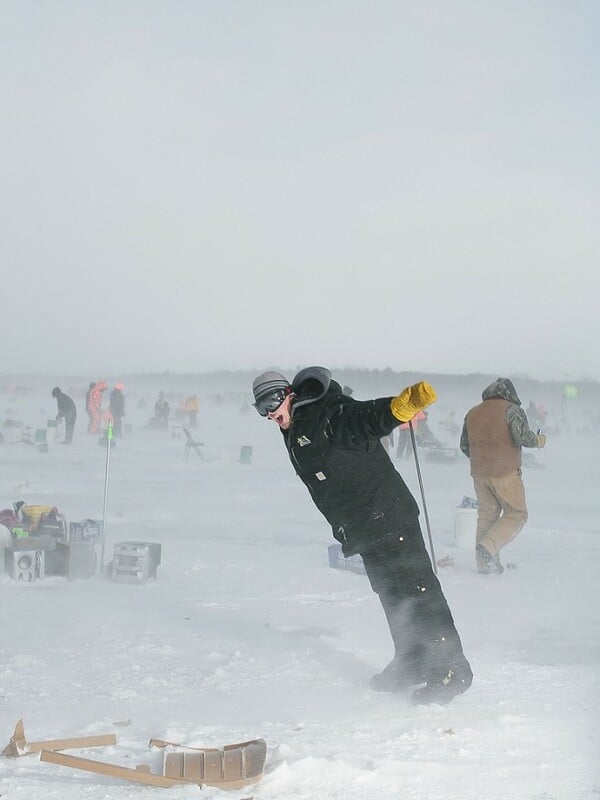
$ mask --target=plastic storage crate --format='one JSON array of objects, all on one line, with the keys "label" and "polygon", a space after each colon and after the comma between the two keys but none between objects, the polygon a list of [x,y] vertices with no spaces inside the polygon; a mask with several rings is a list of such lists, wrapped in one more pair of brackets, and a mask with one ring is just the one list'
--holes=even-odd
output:
[{"label": "plastic storage crate", "polygon": [[115,544],[112,566],[112,580],[118,582],[142,584],[156,578],[157,568],[161,560],[161,545],[156,543],[128,541]]}]

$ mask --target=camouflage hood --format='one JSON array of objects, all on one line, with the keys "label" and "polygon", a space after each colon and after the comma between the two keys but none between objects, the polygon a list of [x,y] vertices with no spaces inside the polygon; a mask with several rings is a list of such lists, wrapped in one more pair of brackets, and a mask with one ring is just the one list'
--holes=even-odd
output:
[{"label": "camouflage hood", "polygon": [[482,398],[484,401],[490,399],[502,399],[520,406],[521,402],[517,394],[514,386],[510,379],[504,378],[498,378],[482,392]]}]

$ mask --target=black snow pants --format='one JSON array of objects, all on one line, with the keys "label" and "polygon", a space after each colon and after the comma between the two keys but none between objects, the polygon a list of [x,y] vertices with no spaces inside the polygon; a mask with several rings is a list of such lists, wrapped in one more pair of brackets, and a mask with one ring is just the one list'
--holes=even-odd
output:
[{"label": "black snow pants", "polygon": [[415,678],[415,682],[437,680],[444,676],[462,655],[462,645],[451,613],[439,582],[433,571],[429,556],[426,550],[418,521],[371,547],[360,552],[373,591],[379,595],[388,623],[395,648],[395,658],[401,671]]},{"label": "black snow pants", "polygon": [[65,424],[65,434],[64,443],[68,444],[72,442],[73,435],[76,418],[76,413],[69,413],[64,416]]},{"label": "black snow pants", "polygon": [[113,433],[116,438],[122,436],[122,416],[118,414],[112,414],[113,426]]}]

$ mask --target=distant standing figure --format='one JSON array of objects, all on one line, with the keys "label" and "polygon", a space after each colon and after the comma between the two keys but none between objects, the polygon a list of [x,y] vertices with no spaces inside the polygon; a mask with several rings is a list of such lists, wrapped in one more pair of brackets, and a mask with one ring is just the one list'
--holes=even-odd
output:
[{"label": "distant standing figure", "polygon": [[499,378],[482,392],[483,402],[471,409],[465,418],[460,441],[460,450],[469,457],[475,492],[479,503],[476,539],[476,560],[479,572],[490,574],[501,574],[504,570],[499,557],[499,551],[520,532],[528,517],[521,467],[521,447],[544,448],[546,441],[545,435],[533,433],[530,428],[514,386],[509,379]]},{"label": "distant standing figure", "polygon": [[85,409],[88,416],[88,426],[87,431],[90,432],[92,431],[93,423],[93,414],[90,407],[90,396],[92,391],[97,384],[94,382],[90,382],[85,398]]},{"label": "distant standing figure", "polygon": [[197,415],[199,411],[199,400],[198,396],[194,394],[186,398],[184,404],[184,410],[188,418],[188,423],[190,427],[195,427],[197,423]]},{"label": "distant standing figure", "polygon": [[54,387],[52,391],[52,395],[57,401],[58,412],[56,418],[57,423],[64,418],[65,426],[65,436],[63,444],[71,444],[77,413],[75,404],[71,397],[61,391],[60,387]]},{"label": "distant standing figure", "polygon": [[113,432],[114,436],[118,437],[122,436],[122,419],[125,414],[125,400],[123,392],[124,386],[122,383],[117,383],[111,392],[109,400],[109,409],[113,424]]},{"label": "distant standing figure", "polygon": [[170,407],[164,396],[164,392],[160,392],[159,397],[155,404],[155,418],[159,426],[163,427],[167,427],[168,423],[168,419],[170,411]]},{"label": "distant standing figure", "polygon": [[91,416],[90,426],[87,432],[94,433],[98,433],[100,429],[100,425],[102,416],[101,406],[102,406],[103,393],[107,387],[105,380],[100,380],[91,388],[88,402],[89,408],[89,413]]}]

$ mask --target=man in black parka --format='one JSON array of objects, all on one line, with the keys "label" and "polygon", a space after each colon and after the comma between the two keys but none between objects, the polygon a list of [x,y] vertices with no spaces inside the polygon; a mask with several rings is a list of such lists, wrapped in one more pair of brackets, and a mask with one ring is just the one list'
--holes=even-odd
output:
[{"label": "man in black parka", "polygon": [[120,437],[122,434],[122,419],[125,414],[125,398],[123,393],[124,385],[121,383],[117,383],[111,392],[109,400],[109,410],[112,418],[113,426],[113,433],[115,437]]},{"label": "man in black parka", "polygon": [[436,399],[435,390],[424,381],[407,388],[397,396],[359,402],[344,394],[340,385],[331,379],[331,373],[323,367],[310,367],[300,371],[290,384],[281,373],[270,371],[257,377],[253,384],[256,411],[279,425],[291,461],[299,477],[307,487],[315,504],[331,525],[334,537],[341,543],[345,557],[360,553],[372,588],[380,597],[395,647],[395,657],[383,671],[371,679],[372,688],[384,691],[396,691],[418,684],[426,684],[413,692],[414,703],[446,703],[471,686],[472,674],[450,611],[424,545],[418,519],[419,510],[415,500],[379,441]]},{"label": "man in black parka", "polygon": [[57,400],[57,412],[56,421],[59,422],[61,418],[65,420],[65,437],[62,444],[70,444],[72,441],[73,434],[77,413],[75,404],[71,397],[66,394],[58,387],[54,387],[52,391],[52,396]]}]

